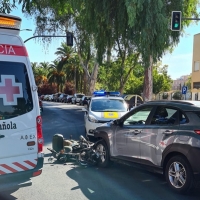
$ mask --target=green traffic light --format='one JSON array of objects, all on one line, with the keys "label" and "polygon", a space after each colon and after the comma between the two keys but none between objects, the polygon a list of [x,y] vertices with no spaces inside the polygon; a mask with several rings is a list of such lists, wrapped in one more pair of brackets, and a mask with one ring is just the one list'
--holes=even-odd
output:
[{"label": "green traffic light", "polygon": [[176,22],[174,25],[174,28],[178,28],[179,26],[178,22],[177,24]]}]

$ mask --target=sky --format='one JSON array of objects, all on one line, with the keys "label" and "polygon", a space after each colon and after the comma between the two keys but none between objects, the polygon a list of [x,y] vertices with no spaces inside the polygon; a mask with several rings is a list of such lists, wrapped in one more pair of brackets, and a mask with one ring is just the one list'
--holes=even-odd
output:
[{"label": "sky", "polygon": [[[193,45],[193,41],[194,35],[200,33],[200,22],[194,20],[191,25],[184,30],[185,34],[180,37],[180,41],[178,45],[174,47],[174,51],[170,54],[171,53],[166,53],[161,60],[162,65],[168,65],[168,73],[173,80],[180,78],[181,76],[188,75],[192,72],[192,65]],[[53,38],[52,41],[48,47],[48,52],[44,47],[44,45],[35,39],[31,39],[25,43],[29,56],[31,62],[48,62],[50,63],[57,58],[55,52],[62,42],[64,42],[67,40],[64,38]],[[26,18],[18,8],[9,14],[18,16],[22,18],[21,30],[20,35],[24,41],[29,38],[32,37],[36,26],[34,20],[30,18]],[[30,29],[33,31],[27,31],[22,29]]]}]

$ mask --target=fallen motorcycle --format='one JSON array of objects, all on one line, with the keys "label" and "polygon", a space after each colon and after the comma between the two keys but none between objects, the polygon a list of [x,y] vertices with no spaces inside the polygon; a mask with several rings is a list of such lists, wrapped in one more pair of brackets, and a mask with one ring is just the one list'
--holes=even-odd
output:
[{"label": "fallen motorcycle", "polygon": [[95,165],[97,164],[99,159],[99,155],[95,150],[96,144],[86,140],[82,135],[79,137],[79,141],[74,140],[70,139],[68,140],[64,139],[63,135],[59,134],[55,134],[53,138],[53,148],[47,148],[51,153],[51,155],[49,159],[47,160],[50,162],[52,162],[53,158],[57,159],[59,161],[66,162],[71,161],[75,161],[79,164],[84,166],[89,164],[90,165]]}]

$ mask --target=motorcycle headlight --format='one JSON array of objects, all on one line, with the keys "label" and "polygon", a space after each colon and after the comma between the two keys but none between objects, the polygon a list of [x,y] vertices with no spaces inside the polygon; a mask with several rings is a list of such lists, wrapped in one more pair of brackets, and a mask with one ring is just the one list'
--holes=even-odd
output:
[{"label": "motorcycle headlight", "polygon": [[94,116],[90,115],[88,115],[88,119],[89,121],[94,123],[98,123],[98,121]]}]

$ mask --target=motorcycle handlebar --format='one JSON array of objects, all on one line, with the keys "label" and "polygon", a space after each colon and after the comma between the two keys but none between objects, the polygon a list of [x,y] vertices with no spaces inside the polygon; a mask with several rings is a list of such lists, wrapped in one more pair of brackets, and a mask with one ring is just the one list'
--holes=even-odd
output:
[{"label": "motorcycle handlebar", "polygon": [[88,142],[81,134],[80,139],[81,141]]}]

